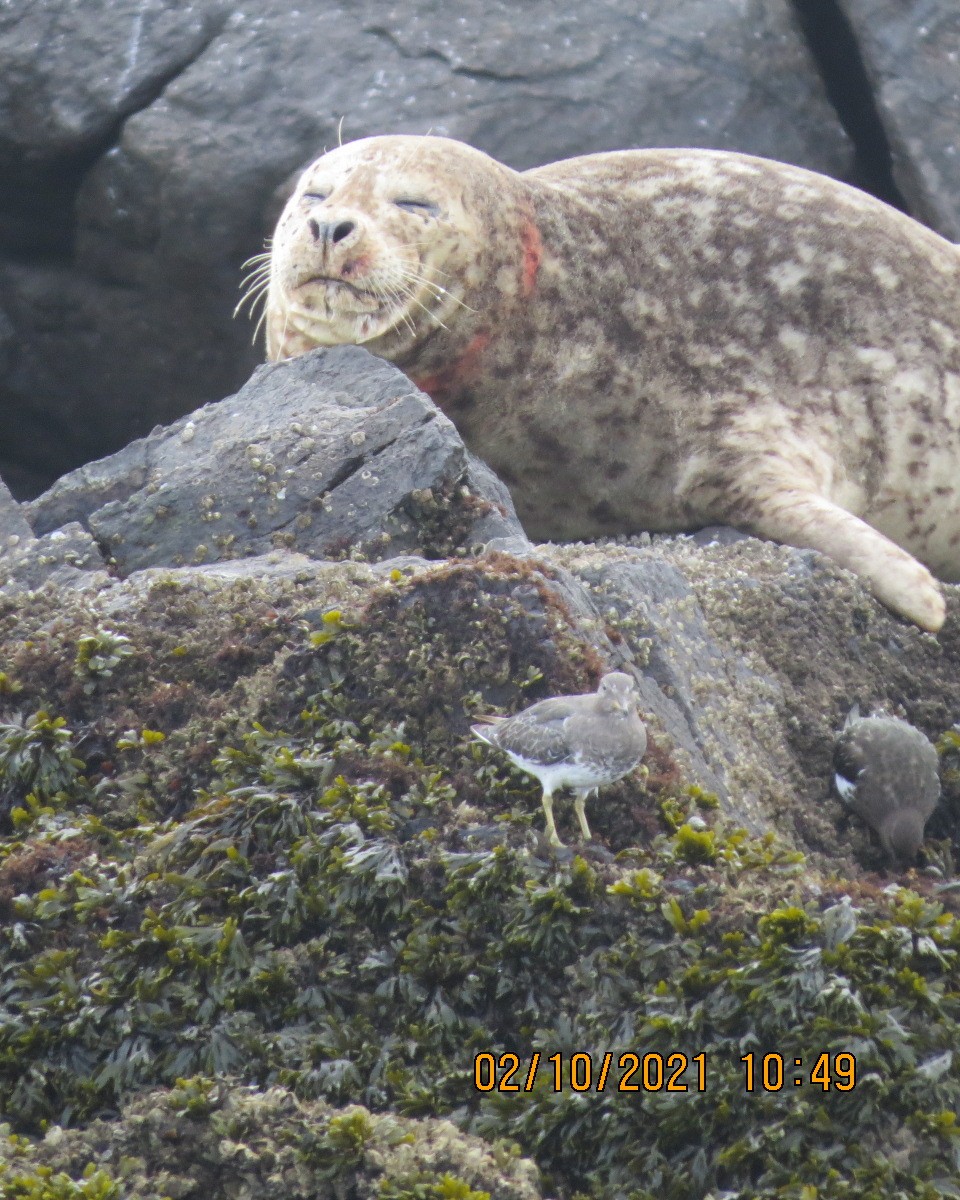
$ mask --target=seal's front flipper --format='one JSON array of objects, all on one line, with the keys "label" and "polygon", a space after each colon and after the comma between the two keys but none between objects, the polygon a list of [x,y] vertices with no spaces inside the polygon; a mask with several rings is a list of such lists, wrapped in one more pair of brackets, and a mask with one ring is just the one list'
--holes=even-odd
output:
[{"label": "seal's front flipper", "polygon": [[731,514],[731,522],[763,537],[821,551],[840,565],[854,572],[880,601],[899,615],[932,632],[937,632],[944,622],[945,602],[934,577],[920,562],[865,522],[821,495],[801,488],[789,487],[781,490],[756,495],[745,521]]}]

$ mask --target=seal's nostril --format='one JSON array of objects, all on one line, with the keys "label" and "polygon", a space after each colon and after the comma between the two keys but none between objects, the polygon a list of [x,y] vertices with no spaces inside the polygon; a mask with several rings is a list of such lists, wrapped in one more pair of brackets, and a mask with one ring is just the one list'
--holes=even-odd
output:
[{"label": "seal's nostril", "polygon": [[335,223],[327,222],[321,223],[312,218],[308,218],[307,224],[313,239],[318,242],[322,241],[336,244],[347,238],[356,227],[356,223],[348,218]]}]

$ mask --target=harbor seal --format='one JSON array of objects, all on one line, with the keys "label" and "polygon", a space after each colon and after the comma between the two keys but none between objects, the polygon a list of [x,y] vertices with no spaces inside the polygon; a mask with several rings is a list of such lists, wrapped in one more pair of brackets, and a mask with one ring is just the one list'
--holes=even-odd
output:
[{"label": "harbor seal", "polygon": [[350,142],[320,157],[304,172],[277,225],[269,265],[266,316],[268,358],[285,359],[315,347],[354,342],[395,363],[451,417],[469,446],[502,476],[531,537],[566,541],[642,531],[682,531],[719,523],[825,554],[852,571],[891,609],[929,631],[940,629],[946,607],[934,577],[960,580],[960,248],[873,197],[806,170],[737,153],[662,149],[599,153],[518,173],[465,144],[439,137],[385,136]]}]

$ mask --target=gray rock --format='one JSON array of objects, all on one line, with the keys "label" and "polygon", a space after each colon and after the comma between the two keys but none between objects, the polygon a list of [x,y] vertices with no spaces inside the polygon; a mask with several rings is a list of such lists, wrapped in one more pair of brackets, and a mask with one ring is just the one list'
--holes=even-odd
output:
[{"label": "gray rock", "polygon": [[[7,5],[0,21],[0,52],[6,68],[0,84],[0,111],[3,115],[0,160],[5,169],[22,169],[24,164],[53,163],[102,139],[116,120],[142,106],[199,55],[229,13],[228,4],[212,2],[199,5],[181,0],[168,0],[163,4],[138,4],[133,0],[85,0],[81,12],[52,0],[36,0],[31,4]],[[37,98],[34,103],[23,104],[24,95]],[[99,66],[94,74],[88,69],[93,61]]]},{"label": "gray rock", "polygon": [[[728,796],[723,755],[714,753],[689,702],[691,683],[707,662],[719,658],[719,652],[702,628],[682,644],[683,668],[678,670],[674,661],[675,649],[665,628],[668,615],[690,609],[679,601],[693,600],[686,580],[661,555],[639,550],[616,551],[617,559],[608,563],[603,549],[584,545],[569,547],[548,544],[535,546],[519,538],[494,539],[483,548],[486,555],[504,555],[526,561],[544,574],[544,584],[576,625],[583,639],[600,654],[611,669],[624,670],[634,676],[643,711],[652,715],[671,741],[671,751],[681,760],[687,773],[724,800]],[[702,619],[691,613],[691,620],[702,626]],[[635,637],[623,636],[627,627]]]},{"label": "gray rock", "polygon": [[[659,551],[637,550],[605,560],[598,554],[588,555],[573,573],[579,583],[589,589],[592,600],[608,626],[618,632],[643,670],[642,691],[648,708],[655,711],[675,747],[684,755],[701,785],[728,799],[727,766],[734,756],[734,741],[714,716],[707,694],[708,680],[720,673],[726,678],[732,669],[746,687],[751,673],[740,663],[729,661],[711,633],[688,580]],[[750,796],[741,796],[741,816]]]},{"label": "gray rock", "polygon": [[0,555],[7,551],[34,539],[33,531],[20,510],[20,506],[11,494],[5,483],[0,478]]},{"label": "gray rock", "polygon": [[483,547],[483,554],[505,553],[520,558],[534,556],[536,552],[536,548],[525,535],[517,535],[510,537],[498,537],[490,539]]},{"label": "gray rock", "polygon": [[931,0],[921,5],[905,5],[896,0],[838,0],[855,33],[890,147],[894,177],[913,214],[954,242],[960,242],[960,146],[957,131],[960,126],[960,10],[954,0]]},{"label": "gray rock", "polygon": [[522,534],[507,491],[487,467],[467,452],[452,423],[395,368],[355,347],[342,347],[259,368],[241,392],[152,433],[109,458],[79,469],[23,508],[36,533],[45,533],[73,520],[87,526],[122,576],[150,566],[219,561],[256,555],[281,545],[319,559],[358,553],[375,560],[415,551],[435,556],[461,552],[492,537]]},{"label": "gray rock", "polygon": [[746,7],[737,0],[651,0],[640,14],[629,0],[557,5],[545,0],[524,4],[524,37],[516,38],[516,9],[505,2],[426,0],[291,5],[280,0],[65,4],[44,0],[0,17],[0,212],[9,262],[0,261],[0,304],[16,333],[16,360],[0,376],[0,445],[21,470],[8,476],[21,490],[123,446],[132,438],[241,386],[260,355],[250,344],[254,323],[232,319],[244,259],[261,250],[274,190],[298,167],[343,135],[431,131],[462,138],[520,168],[579,153],[641,145],[686,144],[751,150],[846,177],[853,157],[786,0]]},{"label": "gray rock", "polygon": [[22,591],[34,591],[48,584],[58,589],[97,592],[110,583],[110,578],[98,547],[91,535],[77,523],[72,522],[39,538],[30,537],[0,554],[0,595],[10,596]]}]

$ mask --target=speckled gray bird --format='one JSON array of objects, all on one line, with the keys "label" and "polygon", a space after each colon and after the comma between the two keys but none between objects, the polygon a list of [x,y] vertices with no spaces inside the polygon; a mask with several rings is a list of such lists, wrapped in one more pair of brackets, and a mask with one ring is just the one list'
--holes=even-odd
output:
[{"label": "speckled gray bird", "polygon": [[554,821],[552,799],[554,791],[569,786],[575,793],[574,806],[584,839],[592,838],[585,814],[585,799],[601,786],[618,781],[636,767],[645,753],[648,737],[637,711],[637,693],[633,679],[621,671],[604,675],[595,694],[562,696],[543,700],[511,717],[485,716],[471,730],[478,739],[505,752],[518,768],[538,778],[542,786],[547,839],[555,846],[562,846]]},{"label": "speckled gray bird", "polygon": [[876,831],[884,848],[895,861],[902,864],[912,862],[923,840],[926,822],[936,806],[940,794],[939,759],[935,748],[921,732],[903,720],[884,716],[860,717],[856,706],[851,712],[837,738],[835,749],[835,786],[842,800]]}]

